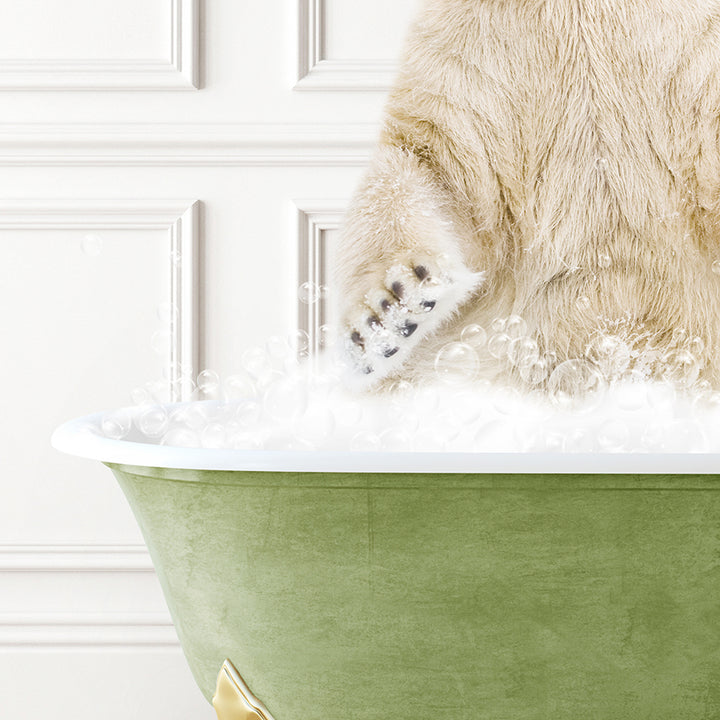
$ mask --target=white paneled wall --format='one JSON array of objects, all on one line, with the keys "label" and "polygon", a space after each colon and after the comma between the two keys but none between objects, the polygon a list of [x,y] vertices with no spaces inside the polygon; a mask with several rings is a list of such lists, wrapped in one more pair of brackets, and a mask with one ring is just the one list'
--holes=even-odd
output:
[{"label": "white paneled wall", "polygon": [[417,0],[352,2],[348,0],[113,0],[0,0],[0,259],[0,377],[3,389],[0,417],[0,718],[71,720],[207,720],[215,716],[191,680],[137,526],[110,472],[99,464],[63,456],[49,448],[49,434],[63,419],[131,402],[132,388],[188,365],[231,374],[243,350],[273,335],[287,335],[304,326],[319,344],[318,330],[332,308],[299,304],[296,290],[300,282],[327,278],[326,252],[369,154],[405,32]]}]

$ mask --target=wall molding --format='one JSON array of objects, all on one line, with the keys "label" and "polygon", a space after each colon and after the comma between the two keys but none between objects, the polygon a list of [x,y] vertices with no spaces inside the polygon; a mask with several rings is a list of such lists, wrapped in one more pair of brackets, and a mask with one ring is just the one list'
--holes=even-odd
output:
[{"label": "wall molding", "polygon": [[154,200],[136,201],[57,199],[7,200],[0,201],[0,230],[25,230],[29,229],[95,231],[122,229],[127,230],[163,230],[167,233],[168,247],[168,272],[170,276],[170,296],[167,301],[178,310],[178,321],[169,323],[169,350],[167,376],[171,384],[171,401],[185,400],[189,391],[187,384],[180,382],[183,372],[195,376],[200,366],[199,290],[200,202],[183,200]]},{"label": "wall molding", "polygon": [[[297,215],[297,230],[298,264],[297,287],[307,282],[317,286],[327,285],[329,280],[328,250],[324,237],[325,231],[339,229],[348,200],[334,199],[323,200],[295,200]],[[329,321],[328,298],[321,298],[316,302],[309,305],[298,300],[298,329],[307,333],[309,340],[309,355],[315,359],[323,349],[320,328]]]},{"label": "wall molding", "polygon": [[330,167],[362,166],[367,163],[378,132],[376,124],[334,125],[269,123],[264,125],[252,124],[73,124],[29,123],[25,124],[0,124],[0,166],[73,166],[92,167],[125,166],[274,166]]},{"label": "wall molding", "polygon": [[[139,544],[95,545],[2,544],[0,548],[0,583],[5,588],[0,615],[0,650],[15,649],[25,650],[86,648],[91,649],[161,647],[180,645],[168,611],[157,611],[158,597],[149,603],[155,610],[145,612],[127,608],[127,597],[119,601],[114,590],[133,587],[133,596],[139,588],[141,596],[150,597],[159,593],[151,560],[146,546]],[[28,611],[29,598],[49,584],[66,589],[56,596],[44,593],[37,609]],[[89,593],[97,600],[92,604],[102,610],[74,610],[74,604]]]},{"label": "wall molding", "polygon": [[392,87],[398,68],[397,62],[390,60],[369,59],[357,60],[335,60],[326,58],[325,0],[298,0],[298,77],[295,90],[326,91],[387,91]]},{"label": "wall molding", "polygon": [[144,544],[120,544],[112,545],[90,544],[59,545],[39,544],[2,544],[0,548],[0,573],[31,572],[40,572],[44,573],[61,572],[75,573],[80,572],[127,572],[131,573],[154,572],[152,561]]},{"label": "wall molding", "polygon": [[165,0],[171,4],[171,26],[168,34],[170,39],[167,59],[82,59],[72,60],[50,59],[0,59],[0,90],[27,91],[48,90],[191,90],[198,87],[199,34],[198,29],[198,0]]}]

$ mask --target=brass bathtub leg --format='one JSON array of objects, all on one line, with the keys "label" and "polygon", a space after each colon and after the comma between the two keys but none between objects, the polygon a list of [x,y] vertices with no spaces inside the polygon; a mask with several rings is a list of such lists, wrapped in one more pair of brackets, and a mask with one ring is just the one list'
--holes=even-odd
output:
[{"label": "brass bathtub leg", "polygon": [[229,660],[225,661],[218,676],[216,691],[212,701],[219,720],[274,720],[264,706],[251,692],[235,668]]}]

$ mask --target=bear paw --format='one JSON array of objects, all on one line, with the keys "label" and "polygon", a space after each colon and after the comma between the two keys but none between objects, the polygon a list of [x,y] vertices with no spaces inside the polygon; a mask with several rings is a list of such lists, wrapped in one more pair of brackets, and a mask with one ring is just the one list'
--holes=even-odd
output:
[{"label": "bear paw", "polygon": [[358,385],[372,385],[400,368],[421,340],[438,327],[484,280],[485,273],[473,273],[458,262],[454,267],[429,259],[412,258],[392,265],[375,287],[367,291],[362,301],[350,311],[344,323],[344,349]]}]

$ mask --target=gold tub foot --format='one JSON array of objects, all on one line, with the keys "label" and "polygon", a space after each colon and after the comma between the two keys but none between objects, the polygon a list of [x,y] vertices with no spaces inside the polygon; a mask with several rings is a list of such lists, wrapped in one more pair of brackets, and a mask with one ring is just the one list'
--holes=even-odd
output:
[{"label": "gold tub foot", "polygon": [[242,678],[229,660],[225,661],[218,676],[216,691],[212,701],[219,720],[273,720],[267,709],[251,692]]}]

